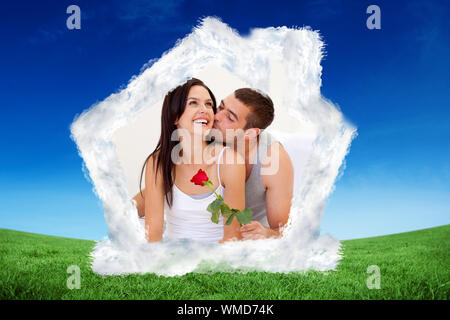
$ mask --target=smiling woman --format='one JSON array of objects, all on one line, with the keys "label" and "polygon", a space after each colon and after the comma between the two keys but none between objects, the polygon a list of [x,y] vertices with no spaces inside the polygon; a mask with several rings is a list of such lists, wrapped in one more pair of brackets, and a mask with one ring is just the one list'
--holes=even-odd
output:
[{"label": "smiling woman", "polygon": [[[221,165],[220,161],[226,148],[218,145],[219,153],[215,155],[214,160],[202,158],[210,142],[206,141],[206,136],[211,130],[216,109],[216,100],[210,89],[201,81],[194,78],[172,90],[165,97],[162,109],[160,139],[155,149],[147,158],[141,172],[141,181],[145,167],[145,191],[140,193],[144,200],[146,238],[150,242],[160,241],[164,237],[170,239],[176,239],[185,238],[193,240],[212,241],[224,241],[240,238],[239,225],[236,221],[226,225],[221,218],[218,224],[213,224],[206,210],[211,200],[210,194],[198,199],[200,190],[198,186],[186,183],[192,177],[199,167],[203,167],[213,177],[214,193],[221,196],[235,208],[243,209],[245,200],[244,194],[245,174],[245,167],[241,164]],[[181,147],[183,161],[178,161],[174,155],[178,140]],[[229,179],[233,179],[233,187],[224,188],[222,181],[226,184]],[[195,143],[195,135],[200,137],[199,143]],[[197,157],[201,161],[194,161]],[[235,152],[230,149],[228,153]],[[166,226],[164,233],[164,222]]]},{"label": "smiling woman", "polygon": [[[147,158],[141,172],[140,182],[142,182],[143,173],[147,162],[152,156],[155,166],[156,173],[160,170],[163,178],[164,194],[168,204],[171,205],[172,201],[173,173],[174,166],[173,151],[180,141],[182,142],[184,136],[188,137],[199,130],[194,130],[194,125],[199,118],[206,119],[211,125],[216,109],[216,101],[214,96],[210,89],[200,80],[193,78],[182,85],[170,91],[165,97],[162,108],[161,115],[161,131],[159,140],[154,150]],[[185,152],[191,153],[193,145],[189,145],[192,140],[185,139]],[[205,108],[202,98],[209,105]],[[211,126],[207,130],[204,134],[209,133]],[[189,135],[180,134],[188,131]]]}]

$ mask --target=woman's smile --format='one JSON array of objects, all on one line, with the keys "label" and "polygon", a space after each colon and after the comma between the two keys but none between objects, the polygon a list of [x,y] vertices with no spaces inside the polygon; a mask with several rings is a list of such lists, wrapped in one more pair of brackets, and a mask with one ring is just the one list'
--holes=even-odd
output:
[{"label": "woman's smile", "polygon": [[193,121],[195,125],[201,125],[205,127],[209,124],[210,120],[208,118],[204,117],[199,117],[193,120]]}]

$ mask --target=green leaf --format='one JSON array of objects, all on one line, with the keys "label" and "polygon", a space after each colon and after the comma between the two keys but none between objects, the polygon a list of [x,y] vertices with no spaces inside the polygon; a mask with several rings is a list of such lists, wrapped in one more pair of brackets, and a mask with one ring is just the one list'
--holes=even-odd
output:
[{"label": "green leaf", "polygon": [[220,208],[221,212],[223,217],[228,218],[229,218],[232,213],[232,211],[229,206],[225,203],[223,203]]},{"label": "green leaf", "polygon": [[211,220],[212,222],[217,224],[219,223],[220,209],[223,204],[223,200],[221,199],[216,199],[208,205],[207,210],[212,213]]},{"label": "green leaf", "polygon": [[236,216],[238,220],[242,225],[250,223],[252,220],[252,212],[250,209],[246,208],[245,209],[237,213]]},{"label": "green leaf", "polygon": [[222,199],[216,199],[208,205],[207,210],[208,211],[212,213],[214,216],[214,214],[218,214],[221,206],[224,203]]},{"label": "green leaf", "polygon": [[214,223],[218,224],[219,222],[219,211],[215,212],[217,213],[212,213],[211,220]]},{"label": "green leaf", "polygon": [[233,219],[239,212],[239,210],[235,209],[231,209],[231,214],[225,224],[228,225],[230,225],[232,223]]},{"label": "green leaf", "polygon": [[235,215],[234,213],[230,215],[225,224],[228,225],[230,225],[232,222]]}]

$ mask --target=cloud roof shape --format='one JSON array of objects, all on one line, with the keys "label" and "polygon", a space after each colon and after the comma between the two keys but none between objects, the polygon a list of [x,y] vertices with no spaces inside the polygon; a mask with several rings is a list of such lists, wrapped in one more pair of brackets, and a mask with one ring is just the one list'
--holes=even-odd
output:
[{"label": "cloud roof shape", "polygon": [[[86,177],[92,181],[95,193],[103,203],[110,238],[96,244],[93,254],[93,270],[100,274],[153,273],[170,276],[184,274],[188,272],[229,271],[249,271],[288,272],[308,269],[325,270],[335,269],[341,256],[339,252],[340,242],[330,236],[318,235],[325,201],[330,193],[356,131],[354,127],[346,121],[339,109],[320,94],[322,68],[320,64],[324,45],[319,34],[308,28],[290,28],[286,27],[255,29],[246,37],[242,37],[234,30],[217,18],[206,17],[193,31],[157,60],[152,60],[139,75],[133,77],[125,88],[94,105],[75,118],[71,127],[72,139],[76,142],[80,155],[83,159]],[[294,171],[300,159],[302,140],[308,133],[314,139],[310,145],[308,161],[301,164],[301,176],[296,172],[296,184],[289,225],[284,238],[228,243],[221,245],[195,243],[187,241],[149,244],[145,241],[142,227],[137,218],[136,210],[130,201],[131,197],[125,173],[118,156],[114,135],[119,130],[137,119],[142,112],[157,105],[169,90],[210,68],[212,64],[233,75],[249,86],[267,92],[273,99],[276,106],[276,119],[271,129],[288,149],[294,164]]]}]

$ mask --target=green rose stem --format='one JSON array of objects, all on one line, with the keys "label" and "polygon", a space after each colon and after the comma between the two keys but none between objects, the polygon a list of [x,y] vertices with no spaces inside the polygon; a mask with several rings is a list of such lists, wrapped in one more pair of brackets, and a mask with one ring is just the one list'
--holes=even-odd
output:
[{"label": "green rose stem", "polygon": [[209,187],[211,189],[218,199],[223,200],[223,198],[215,192],[215,191],[212,187],[212,182],[208,180],[209,181],[203,181],[203,183],[204,185]]},{"label": "green rose stem", "polygon": [[236,217],[240,225],[247,224],[251,222],[252,216],[252,211],[247,208],[241,211],[236,209],[232,209],[227,205],[222,197],[212,188],[212,183],[207,176],[207,173],[200,169],[199,170],[196,175],[193,176],[191,180],[194,184],[201,186],[208,186],[217,198],[215,201],[211,202],[207,208],[207,211],[212,212],[211,221],[217,224],[219,221],[219,216],[221,213],[224,218],[227,218],[226,225],[230,225],[234,217]]},{"label": "green rose stem", "polygon": [[[224,199],[219,195],[218,195],[212,187],[212,183],[209,179],[208,181],[202,181],[202,182],[204,186],[208,186],[216,196],[219,200],[224,201]],[[242,227],[243,224],[238,219],[239,225]],[[232,217],[228,217],[228,219],[232,219]],[[227,205],[228,210],[230,210],[228,206]],[[251,213],[250,215],[250,221],[251,219]],[[233,208],[232,212],[234,210]],[[227,224],[228,226],[228,221]],[[247,208],[246,210],[248,210]]]}]

